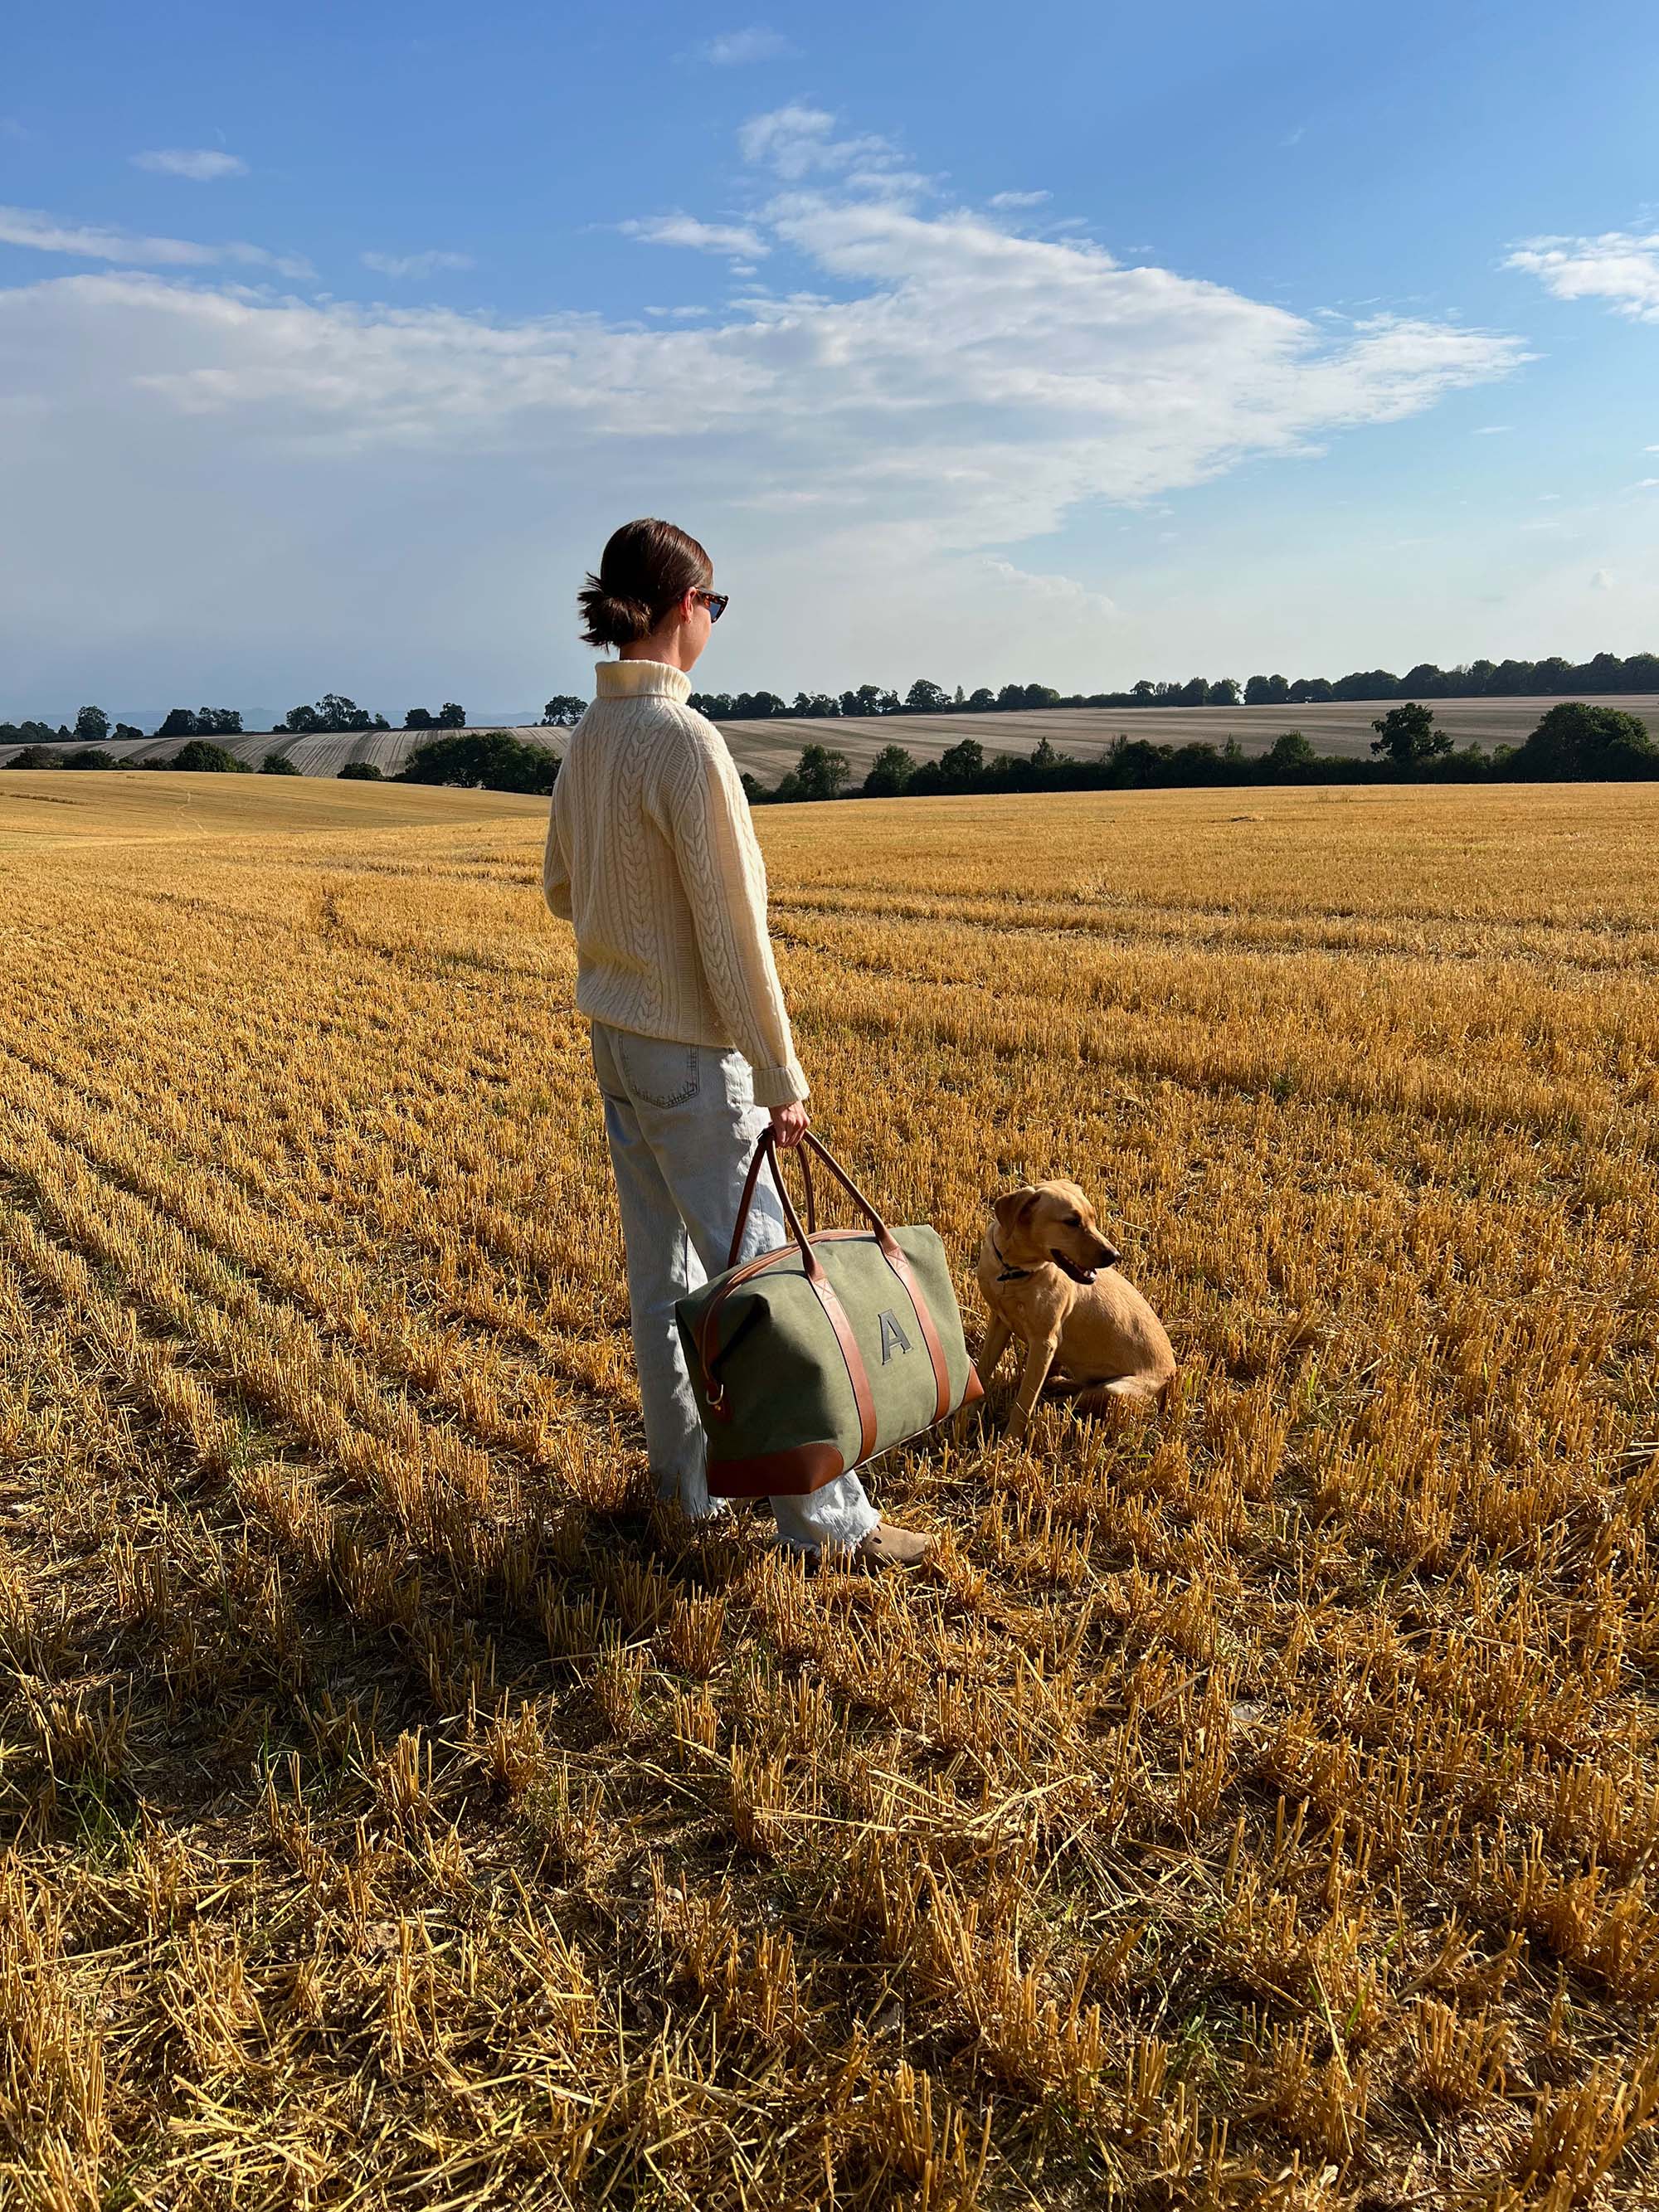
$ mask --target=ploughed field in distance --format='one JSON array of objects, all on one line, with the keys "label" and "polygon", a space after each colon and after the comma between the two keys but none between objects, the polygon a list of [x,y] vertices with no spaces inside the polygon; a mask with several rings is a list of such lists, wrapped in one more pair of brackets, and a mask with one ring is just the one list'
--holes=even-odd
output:
[{"label": "ploughed field in distance", "polygon": [[[724,721],[720,726],[738,767],[769,787],[796,765],[802,748],[816,743],[845,753],[855,783],[861,782],[881,750],[896,743],[919,761],[933,760],[965,738],[979,741],[987,755],[1025,757],[1045,738],[1057,751],[1085,760],[1098,759],[1121,737],[1156,744],[1237,744],[1248,754],[1265,754],[1285,731],[1299,730],[1319,753],[1369,760],[1376,720],[1398,702],[1389,700],[1231,708],[1067,708],[822,719],[788,716]],[[303,736],[283,729],[234,734],[213,740],[246,765],[257,767],[274,754],[308,777],[334,777],[348,764],[371,764],[394,776],[416,749],[444,732],[402,731]],[[1460,745],[1519,745],[1559,698],[1553,696],[1433,699],[1436,723]],[[108,743],[102,750],[125,765],[149,765],[170,760],[188,740],[151,737]],[[478,715],[476,729],[502,728],[562,755],[569,731]],[[1653,723],[1659,715],[1659,695],[1598,695],[1598,701]],[[0,769],[23,749],[0,745]],[[67,755],[80,749],[72,740],[57,749]]]},{"label": "ploughed field in distance", "polygon": [[1161,1419],[1042,1409],[1018,1447],[988,1418],[879,1465],[878,1501],[941,1540],[914,1577],[802,1572],[768,1552],[758,1516],[712,1535],[648,1526],[617,1228],[567,933],[538,904],[543,801],[371,786],[0,773],[0,1645],[6,1712],[0,1783],[0,2200],[40,2206],[1311,2207],[1652,2205],[1658,2192],[1659,1425],[1655,1406],[1659,792],[1651,787],[1142,793],[784,808],[761,815],[781,962],[820,1131],[894,1218],[938,1224],[978,1340],[973,1259],[990,1198],[1028,1176],[1074,1176],[1171,1330],[1183,1373]]}]

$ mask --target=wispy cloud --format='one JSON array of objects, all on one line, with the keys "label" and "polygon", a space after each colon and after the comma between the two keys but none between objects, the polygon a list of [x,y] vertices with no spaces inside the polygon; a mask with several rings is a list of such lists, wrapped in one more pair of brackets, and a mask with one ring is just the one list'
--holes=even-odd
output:
[{"label": "wispy cloud", "polygon": [[629,220],[617,226],[623,234],[647,243],[683,247],[707,252],[732,256],[751,262],[764,257],[770,249],[757,230],[749,226],[706,222],[688,214],[676,213],[653,217]]},{"label": "wispy cloud", "polygon": [[161,149],[140,152],[130,157],[134,166],[146,170],[200,182],[248,174],[248,164],[239,157],[216,149]]},{"label": "wispy cloud", "polygon": [[993,210],[1007,210],[1031,208],[1045,204],[1053,197],[1048,190],[1005,191],[993,195],[988,204]]},{"label": "wispy cloud", "polygon": [[168,237],[136,235],[98,226],[62,222],[42,211],[0,205],[0,243],[53,253],[116,262],[138,266],[210,266],[222,262],[268,268],[289,277],[307,277],[315,273],[303,258],[276,254],[240,240],[211,245]]},{"label": "wispy cloud", "polygon": [[1589,237],[1539,237],[1523,242],[1509,252],[1503,266],[1535,275],[1553,295],[1565,300],[1601,299],[1620,315],[1644,321],[1659,321],[1659,231],[1639,234],[1616,231]]},{"label": "wispy cloud", "polygon": [[836,135],[838,118],[831,112],[793,103],[749,119],[738,131],[738,145],[744,159],[752,164],[767,167],[785,181],[797,181],[816,173],[874,172],[891,167],[898,157],[890,141],[876,134]]},{"label": "wispy cloud", "polygon": [[1306,125],[1299,124],[1279,138],[1278,143],[1280,149],[1290,149],[1300,143],[1305,135]]},{"label": "wispy cloud", "polygon": [[1612,590],[1616,580],[1613,572],[1605,568],[1601,568],[1593,572],[1589,579],[1589,586],[1592,590],[1601,591]]},{"label": "wispy cloud", "polygon": [[1481,435],[1492,435],[1506,434],[1511,428],[1510,425],[1504,423],[1479,426],[1472,434]]},{"label": "wispy cloud", "polygon": [[466,254],[441,249],[431,249],[402,255],[368,251],[363,252],[359,258],[364,266],[393,278],[423,277],[441,270],[462,270],[474,266],[473,258]]},{"label": "wispy cloud", "polygon": [[701,50],[705,59],[718,66],[732,67],[792,56],[797,51],[782,33],[770,27],[758,24],[715,37]]},{"label": "wispy cloud", "polygon": [[[1079,681],[1097,664],[1109,603],[1097,581],[1027,573],[1016,552],[1104,501],[1139,508],[1254,460],[1315,454],[1348,426],[1395,423],[1505,374],[1528,356],[1515,337],[1449,322],[1375,315],[1334,331],[1264,300],[1153,264],[1127,267],[1087,239],[1029,236],[1000,214],[904,199],[859,181],[903,173],[893,148],[811,108],[757,116],[744,132],[768,198],[742,222],[681,215],[638,217],[629,233],[746,261],[792,259],[790,287],[751,285],[705,313],[466,314],[440,307],[278,298],[196,265],[223,250],[169,241],[178,269],[79,270],[0,290],[0,345],[27,416],[0,416],[0,465],[28,491],[28,561],[6,566],[0,641],[9,653],[52,627],[64,669],[84,669],[87,594],[118,584],[133,618],[111,627],[127,654],[191,651],[205,619],[251,666],[302,632],[313,652],[362,650],[362,601],[340,594],[337,550],[319,523],[349,491],[353,514],[391,546],[415,545],[436,484],[465,486],[469,543],[438,583],[411,556],[385,568],[388,657],[430,628],[464,663],[500,666],[504,604],[558,547],[600,543],[623,496],[688,519],[743,585],[755,639],[785,635],[801,593],[842,576],[824,653],[871,670],[907,662],[925,633],[944,667],[975,665],[1039,629],[1057,681]],[[280,570],[255,542],[209,556],[173,491],[181,473],[216,483],[220,498],[283,520]],[[67,520],[97,496],[112,548],[141,523],[152,532],[161,617],[124,569],[77,570]],[[34,246],[133,263],[130,240],[33,218]],[[548,648],[539,596],[534,643],[520,639],[525,667]]]}]

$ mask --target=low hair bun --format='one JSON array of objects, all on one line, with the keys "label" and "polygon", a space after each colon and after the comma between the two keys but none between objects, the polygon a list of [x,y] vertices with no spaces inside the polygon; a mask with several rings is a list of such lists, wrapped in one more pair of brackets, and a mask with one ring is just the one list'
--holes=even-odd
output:
[{"label": "low hair bun", "polygon": [[584,641],[594,647],[618,647],[647,636],[653,626],[650,608],[641,600],[607,591],[601,580],[590,574],[585,588],[577,594],[583,619]]},{"label": "low hair bun", "polygon": [[713,567],[704,549],[690,536],[666,521],[648,518],[623,525],[607,541],[597,575],[590,571],[577,598],[585,641],[594,647],[621,647],[647,638],[687,592],[711,587]]}]

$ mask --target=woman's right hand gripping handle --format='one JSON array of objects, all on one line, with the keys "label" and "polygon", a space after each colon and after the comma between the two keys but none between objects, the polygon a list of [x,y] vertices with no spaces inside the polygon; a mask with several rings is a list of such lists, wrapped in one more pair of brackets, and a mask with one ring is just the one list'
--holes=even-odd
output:
[{"label": "woman's right hand gripping handle", "polygon": [[798,1146],[810,1126],[810,1117],[804,1102],[793,1102],[769,1109],[771,1127],[776,1144],[781,1149],[792,1149]]}]

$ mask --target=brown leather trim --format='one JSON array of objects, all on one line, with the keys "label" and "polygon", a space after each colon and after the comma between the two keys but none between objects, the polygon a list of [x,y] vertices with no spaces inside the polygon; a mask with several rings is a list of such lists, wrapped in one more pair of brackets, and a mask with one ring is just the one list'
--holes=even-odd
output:
[{"label": "brown leather trim", "polygon": [[975,1365],[970,1361],[968,1382],[962,1402],[964,1407],[981,1400],[985,1395],[983,1383]]},{"label": "brown leather trim", "polygon": [[908,1259],[895,1241],[890,1249],[884,1249],[885,1261],[903,1287],[912,1304],[932,1362],[936,1387],[935,1421],[943,1420],[951,1411],[949,1375],[943,1346],[923,1293]]},{"label": "brown leather trim", "polygon": [[707,1465],[708,1486],[711,1495],[736,1497],[797,1496],[808,1494],[837,1478],[846,1468],[842,1452],[833,1443],[817,1441],[775,1452],[722,1462],[710,1458]]},{"label": "brown leather trim", "polygon": [[860,1438],[858,1464],[869,1456],[874,1447],[878,1432],[878,1420],[866,1368],[845,1310],[827,1275],[821,1270],[808,1279],[836,1336],[851,1382],[860,1423]]}]

